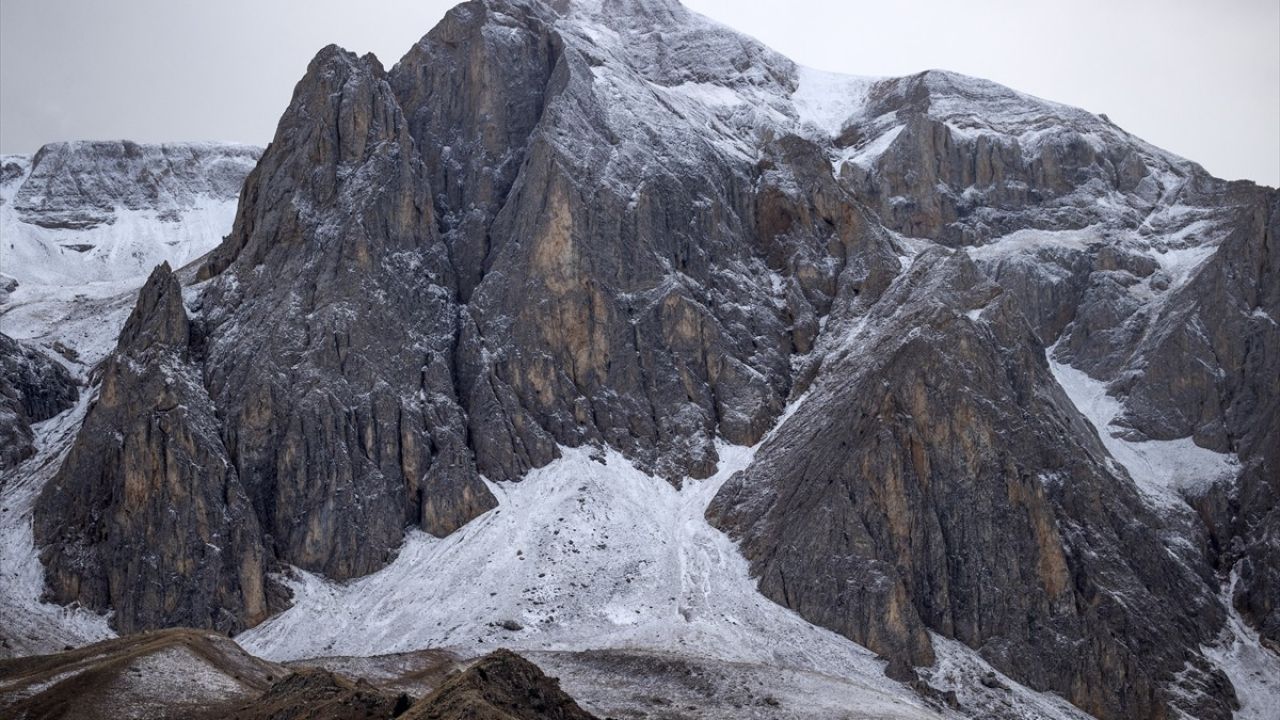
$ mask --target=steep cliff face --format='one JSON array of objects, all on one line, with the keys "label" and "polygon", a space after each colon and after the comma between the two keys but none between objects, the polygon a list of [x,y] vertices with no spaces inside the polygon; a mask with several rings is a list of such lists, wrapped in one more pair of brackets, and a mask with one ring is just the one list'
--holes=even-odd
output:
[{"label": "steep cliff face", "polygon": [[49,599],[64,604],[75,602],[97,611],[115,610],[114,625],[124,632],[177,624],[234,631],[260,622],[268,613],[267,558],[263,551],[258,523],[218,433],[219,423],[204,387],[192,348],[199,343],[184,308],[180,285],[166,264],[152,273],[113,353],[104,365],[98,396],[57,475],[45,487],[36,504],[35,537],[45,563]]},{"label": "steep cliff face", "polygon": [[79,397],[79,389],[73,377],[57,362],[0,332],[0,472],[13,467],[34,453],[33,438],[31,424],[49,419],[71,407]]},{"label": "steep cliff face", "polygon": [[[444,537],[497,504],[487,481],[517,480],[576,446],[609,446],[640,469],[679,485],[714,475],[725,445],[760,445],[752,463],[722,487],[706,516],[737,539],[766,596],[886,657],[898,679],[938,660],[930,632],[962,642],[1014,679],[1061,694],[1098,717],[1230,716],[1233,686],[1204,653],[1225,625],[1219,582],[1234,567],[1237,608],[1275,642],[1277,422],[1276,191],[1220,181],[1095,116],[947,72],[883,80],[835,77],[806,69],[667,0],[540,2],[477,0],[457,7],[392,69],[331,46],[313,60],[241,197],[232,233],[201,265],[187,314],[170,273],[154,275],[103,374],[99,398],[61,471],[38,505],[36,527],[54,598],[114,610],[117,627],[253,625],[273,608],[262,573],[278,561],[342,581],[378,570],[392,558],[410,526]],[[1212,455],[1225,474],[1178,475],[1134,462],[1151,441]],[[1109,386],[1116,413],[1103,418],[1064,390],[1064,369]],[[156,591],[133,598],[120,589],[140,582]]]},{"label": "steep cliff face", "polygon": [[201,300],[209,323],[207,384],[225,419],[223,430],[229,451],[279,558],[339,579],[365,574],[387,563],[410,523],[444,536],[495,503],[479,478],[466,443],[466,424],[456,396],[452,367],[459,322],[455,276],[438,235],[424,168],[404,117],[378,62],[329,47],[313,61],[281,123],[275,142],[247,183],[235,230],[201,272],[222,271]]}]

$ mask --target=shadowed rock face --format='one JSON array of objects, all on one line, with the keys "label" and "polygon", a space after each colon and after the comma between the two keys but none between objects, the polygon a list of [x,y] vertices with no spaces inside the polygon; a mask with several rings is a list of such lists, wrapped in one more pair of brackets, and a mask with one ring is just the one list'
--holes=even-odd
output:
[{"label": "shadowed rock face", "polygon": [[[272,607],[262,572],[277,560],[343,580],[382,568],[412,525],[443,537],[497,504],[481,479],[514,480],[557,457],[559,445],[608,444],[645,469],[679,482],[714,472],[717,440],[761,446],[751,467],[725,484],[708,517],[739,539],[766,596],[886,656],[896,678],[934,660],[929,631],[962,640],[1007,674],[1105,718],[1230,715],[1234,691],[1200,651],[1223,626],[1218,574],[1238,570],[1236,603],[1274,642],[1277,630],[1276,447],[1276,191],[1218,181],[1092,115],[945,72],[867,83],[865,100],[832,136],[813,131],[792,101],[804,77],[788,60],[663,0],[568,4],[486,0],[459,5],[391,70],[332,46],[312,61],[257,168],[245,183],[233,232],[200,268],[189,319],[171,274],[156,272],[103,374],[101,394],[63,468],[36,506],[36,528],[54,599],[113,609],[121,630],[180,623],[235,629],[261,620]],[[1148,506],[1069,399],[1045,362],[1045,351],[1109,384],[1125,405],[1120,422],[1134,439],[1183,439],[1239,456],[1239,480],[1183,493],[1200,518],[1171,517]],[[805,398],[770,436],[787,402]]]},{"label": "shadowed rock face", "polygon": [[183,306],[181,288],[166,263],[152,273],[112,355],[106,360],[98,395],[64,463],[37,500],[35,535],[45,565],[49,599],[63,604],[76,602],[98,611],[115,610],[114,625],[125,632],[176,624],[235,631],[258,623],[268,614],[267,557],[262,549],[259,525],[219,436],[219,426],[192,355],[193,331]]},{"label": "shadowed rock face", "polygon": [[79,397],[79,390],[73,377],[58,363],[4,334],[0,334],[0,471],[13,467],[34,453],[31,424],[48,419],[71,407]]}]

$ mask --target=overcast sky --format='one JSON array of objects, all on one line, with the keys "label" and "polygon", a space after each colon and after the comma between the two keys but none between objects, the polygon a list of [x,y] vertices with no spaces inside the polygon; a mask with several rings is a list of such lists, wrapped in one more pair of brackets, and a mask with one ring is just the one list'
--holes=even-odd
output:
[{"label": "overcast sky", "polygon": [[[1025,92],[1107,114],[1116,123],[1151,142],[1196,161],[1218,176],[1280,185],[1280,2],[1273,0],[1081,0],[1050,2],[1019,0],[878,0],[686,0],[687,6],[752,35],[807,66],[866,75],[900,75],[937,67],[989,78]],[[233,140],[265,145],[308,61],[320,47],[333,42],[359,52],[374,51],[388,68],[455,3],[445,0],[218,0],[0,0],[0,152],[32,152],[45,142],[64,139]]]}]

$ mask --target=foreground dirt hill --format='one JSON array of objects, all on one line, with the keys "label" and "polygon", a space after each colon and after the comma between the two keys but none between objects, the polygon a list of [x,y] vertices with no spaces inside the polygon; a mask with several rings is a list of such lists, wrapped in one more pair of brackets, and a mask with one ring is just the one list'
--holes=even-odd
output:
[{"label": "foreground dirt hill", "polygon": [[558,680],[548,677],[534,664],[509,650],[499,650],[485,657],[462,673],[449,680],[433,693],[414,706],[404,717],[409,720],[594,720],[594,716],[581,709],[575,701],[560,689]]},{"label": "foreground dirt hill", "polygon": [[[447,655],[414,658],[415,670],[407,675],[379,673],[379,667],[403,662],[403,658],[365,659],[364,666],[373,672],[374,680],[350,677],[324,666],[354,666],[352,659],[317,659],[314,666],[299,664],[288,667],[253,657],[232,640],[216,633],[186,628],[138,634],[48,655],[0,661],[0,717],[17,720],[385,720],[402,717],[423,720],[594,720],[558,684],[532,663],[507,649],[489,654],[463,670],[442,674],[455,662]],[[419,700],[403,689],[407,684],[427,695]]]}]

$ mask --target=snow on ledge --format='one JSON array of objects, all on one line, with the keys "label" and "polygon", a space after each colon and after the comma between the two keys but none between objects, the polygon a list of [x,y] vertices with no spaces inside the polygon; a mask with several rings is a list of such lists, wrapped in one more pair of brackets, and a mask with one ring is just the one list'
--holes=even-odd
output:
[{"label": "snow on ledge", "polygon": [[1123,409],[1120,401],[1108,395],[1106,384],[1070,366],[1055,361],[1051,347],[1047,353],[1052,373],[1081,414],[1092,423],[1104,445],[1115,461],[1124,467],[1144,497],[1158,506],[1173,507],[1185,506],[1181,493],[1205,488],[1221,480],[1234,479],[1239,470],[1239,460],[1235,454],[1217,452],[1200,447],[1189,437],[1168,441],[1133,442],[1114,435],[1111,426]]},{"label": "snow on ledge", "polygon": [[791,96],[801,125],[812,125],[830,138],[837,136],[843,131],[844,124],[863,111],[869,90],[877,79],[822,71],[802,66],[797,66],[799,85]]}]

